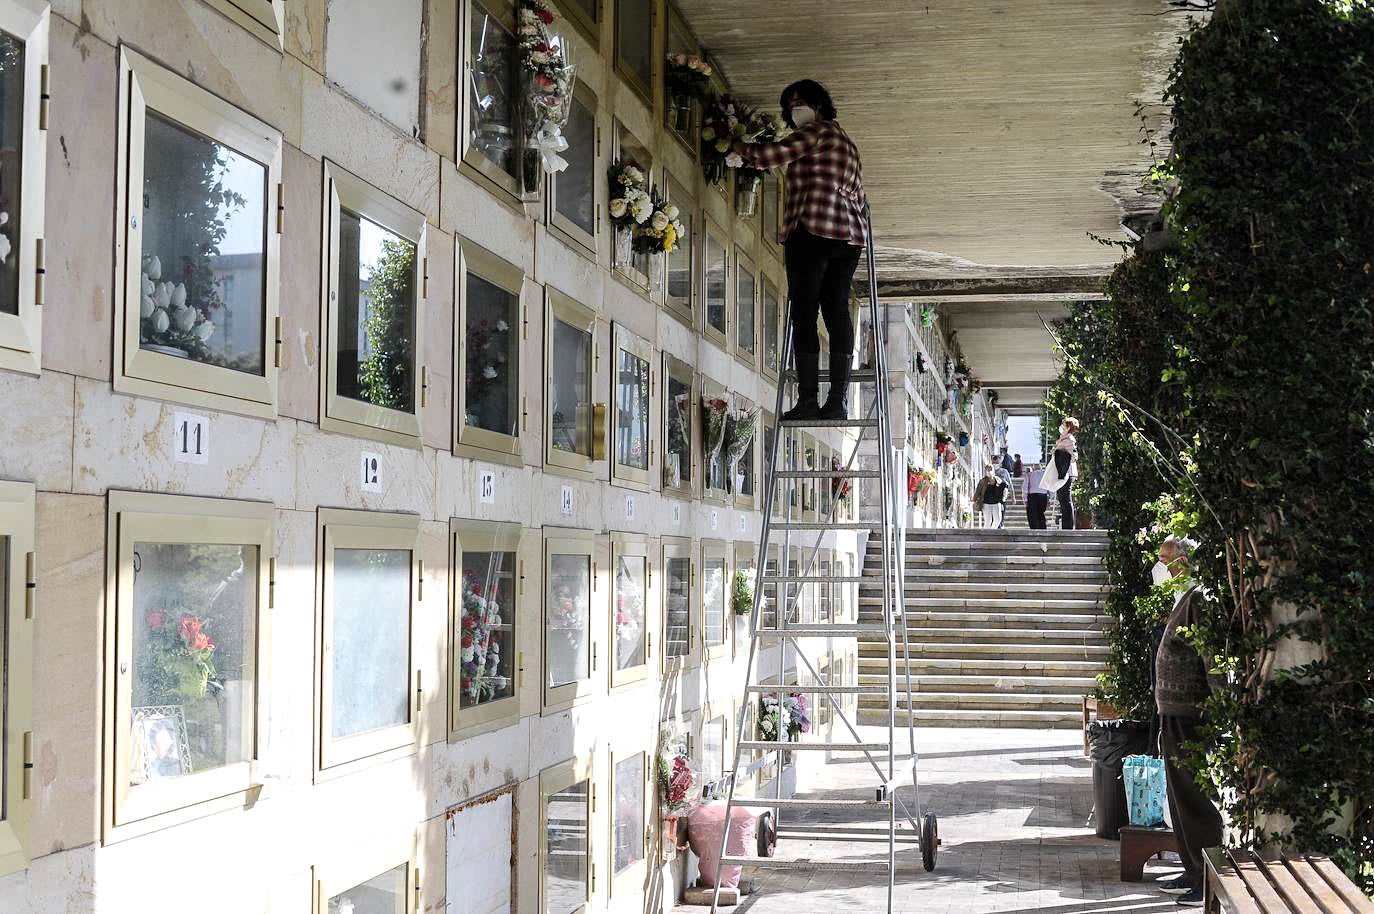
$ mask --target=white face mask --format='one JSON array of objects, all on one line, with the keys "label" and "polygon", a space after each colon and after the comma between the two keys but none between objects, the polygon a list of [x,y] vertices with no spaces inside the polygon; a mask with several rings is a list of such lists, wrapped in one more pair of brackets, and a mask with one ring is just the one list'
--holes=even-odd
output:
[{"label": "white face mask", "polygon": [[1158,561],[1152,566],[1151,575],[1154,584],[1159,585],[1163,584],[1171,579],[1172,575],[1168,567],[1162,561]]},{"label": "white face mask", "polygon": [[791,109],[791,117],[793,122],[797,128],[801,128],[815,120],[816,112],[812,107],[804,105],[796,106]]}]

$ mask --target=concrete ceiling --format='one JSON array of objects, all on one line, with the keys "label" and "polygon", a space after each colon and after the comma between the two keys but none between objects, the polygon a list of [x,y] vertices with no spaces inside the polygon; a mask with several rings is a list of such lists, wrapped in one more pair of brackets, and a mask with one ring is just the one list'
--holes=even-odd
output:
[{"label": "concrete ceiling", "polygon": [[1122,218],[1158,207],[1140,186],[1152,159],[1134,109],[1143,104],[1149,126],[1160,135],[1164,78],[1187,20],[1165,0],[834,0],[804,3],[677,0],[698,38],[721,65],[738,95],[776,110],[779,89],[796,78],[816,78],[830,89],[844,124],[863,154],[866,188],[873,207],[880,291],[885,299],[913,301],[912,281],[930,280],[933,299],[962,280],[994,278],[997,293],[942,305],[975,372],[988,381],[1046,381],[1057,372],[1036,313],[1063,309],[1062,300],[1025,298],[1042,289],[1096,291],[1120,252],[1091,240],[1087,233],[1123,240]]}]

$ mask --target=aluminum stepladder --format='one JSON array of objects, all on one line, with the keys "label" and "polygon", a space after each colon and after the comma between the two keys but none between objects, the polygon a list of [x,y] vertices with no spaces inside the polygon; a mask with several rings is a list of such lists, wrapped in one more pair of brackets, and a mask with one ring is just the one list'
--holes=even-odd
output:
[{"label": "aluminum stepladder", "polygon": [[[736,856],[725,853],[729,828],[722,829],[720,865],[740,864],[799,871],[849,871],[887,876],[887,911],[891,914],[898,867],[897,845],[918,847],[925,870],[933,870],[939,842],[936,816],[921,812],[914,723],[909,705],[906,711],[907,763],[899,765],[896,747],[898,662],[902,664],[906,695],[911,696],[910,652],[903,604],[905,527],[905,452],[892,446],[885,347],[885,323],[877,295],[875,263],[871,241],[867,251],[869,321],[872,337],[870,365],[851,372],[850,384],[871,385],[873,395],[862,419],[777,421],[774,425],[763,494],[764,509],[754,583],[745,700],[736,717],[734,758],[724,816],[728,827],[734,806],[770,809],[781,844],[790,836],[779,820],[784,810],[872,810],[886,812],[885,828],[871,829],[813,823],[796,835],[809,841],[886,842],[886,855],[880,859],[810,859]],[[878,549],[882,567],[882,622],[799,621],[800,600],[804,588],[864,582],[862,561],[853,577],[817,574],[817,557],[826,533],[834,529],[866,533],[868,555]],[[783,764],[779,763],[771,797],[736,798],[742,772],[752,772],[784,752],[832,751],[859,753],[874,773],[873,793],[868,798],[814,799],[781,798]],[[788,741],[781,731],[770,742],[756,733],[759,704],[770,695],[780,709],[789,692],[812,692],[829,707],[833,719],[848,733],[849,741]],[[808,654],[808,639],[855,639],[882,640],[886,646],[886,685],[858,685],[838,682],[822,675]],[[790,467],[783,443],[784,429],[845,428],[860,432],[842,470]],[[831,498],[828,516],[811,522],[794,519],[794,499],[783,497],[783,520],[772,519],[781,479],[799,486],[805,479],[827,486],[835,478],[850,480],[856,519],[835,519],[840,500]],[[886,741],[865,741],[837,698],[866,694],[886,695]],[[760,665],[763,644],[777,645],[776,683],[761,682]],[[778,600],[772,626],[764,626],[761,609],[766,585],[771,586]],[[782,371],[773,415],[781,417],[794,371]],[[789,299],[780,367],[791,364],[793,340]],[[795,661],[797,673],[807,671],[816,685],[786,685],[785,674]],[[777,534],[782,533],[774,575],[768,573],[768,554]],[[794,533],[803,556],[793,574],[788,560]],[[712,912],[719,910],[719,880],[712,895]],[[863,512],[864,492],[873,497],[872,512]],[[899,788],[910,785],[911,797],[898,796]],[[873,239],[868,206],[863,213]]]}]

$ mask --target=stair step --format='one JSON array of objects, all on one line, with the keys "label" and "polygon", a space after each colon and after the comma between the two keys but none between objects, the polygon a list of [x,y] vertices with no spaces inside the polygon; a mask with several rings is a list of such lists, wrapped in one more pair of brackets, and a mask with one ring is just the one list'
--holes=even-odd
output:
[{"label": "stair step", "polygon": [[[1107,584],[1106,571],[1078,569],[1038,570],[997,568],[985,570],[944,568],[923,564],[913,567],[909,563],[903,572],[907,583],[932,583],[939,582],[951,584],[964,581],[991,585],[1003,582],[1033,586],[1037,584],[1072,583],[1084,586],[1102,586]],[[876,561],[870,564],[880,569],[881,563]]]},{"label": "stair step", "polygon": [[[852,751],[885,752],[888,748],[888,743],[872,742],[863,743],[771,741],[761,740],[740,740],[739,745],[740,749],[766,751],[773,750],[796,751]],[[809,691],[809,688],[793,687],[799,691]]]},{"label": "stair step", "polygon": [[[1021,595],[1055,595],[1062,598],[1075,599],[1095,599],[1108,594],[1109,588],[1104,584],[1091,584],[1068,582],[1008,582],[950,581],[913,581],[911,573],[904,574],[906,592],[931,596],[994,597],[1013,597]],[[859,583],[865,586],[859,592],[864,593],[871,589],[881,592],[881,581],[872,577],[850,577],[842,578],[819,578],[844,583]]]},{"label": "stair step", "polygon": [[1082,540],[1107,542],[1107,531],[1094,529],[1072,530],[1053,529],[1043,530],[1010,531],[1004,528],[969,528],[953,530],[946,529],[912,528],[907,531],[908,542],[923,541],[965,541],[978,540],[999,541],[1027,538],[1048,541]]},{"label": "stair step", "polygon": [[779,470],[773,471],[776,478],[789,479],[848,478],[879,478],[880,472],[876,469],[822,470]]},{"label": "stair step", "polygon": [[[1024,637],[1043,635],[1052,639],[1067,637],[1066,632],[1077,632],[1092,638],[1105,639],[1107,630],[1114,620],[1106,615],[1028,613],[1016,614],[954,612],[949,613],[927,612],[907,613],[908,635],[919,631],[940,632],[948,630],[982,631],[993,630],[1007,635],[1015,633]],[[861,623],[867,621],[861,615]]]},{"label": "stair step", "polygon": [[[978,656],[1036,656],[1042,659],[1080,659],[1087,660],[1097,657],[1106,658],[1110,652],[1109,644],[971,643],[966,640],[946,643],[926,640],[911,640],[908,645],[913,661],[919,657],[944,656],[963,654]],[[887,645],[883,643],[862,643],[858,644],[860,658],[887,655]],[[900,663],[904,655],[903,647],[900,643],[895,646],[895,653]]]},{"label": "stair step", "polygon": [[782,420],[781,425],[787,428],[878,428],[878,422],[877,418],[841,419],[829,419],[813,418],[815,419]]},{"label": "stair step", "polygon": [[840,637],[873,636],[886,642],[887,628],[879,623],[863,623],[855,624],[833,623],[831,624],[806,624],[790,625],[783,629],[771,629],[760,628],[757,633],[761,637],[776,639],[808,637]]},{"label": "stair step", "polygon": [[[914,706],[919,710],[947,708],[967,708],[977,710],[1017,709],[1051,711],[1076,711],[1081,715],[1082,694],[994,693],[924,692],[909,697],[903,694],[896,696],[896,707],[907,708]],[[886,708],[885,698],[874,701],[860,699],[859,709]]]},{"label": "stair step", "polygon": [[827,576],[817,575],[764,575],[761,580],[766,584],[782,583],[803,584],[848,584],[868,582],[872,581],[872,577],[831,575]]},{"label": "stair step", "polygon": [[[969,673],[962,675],[944,675],[934,674],[912,675],[912,690],[918,694],[956,692],[963,694],[997,693],[1008,694],[1072,695],[1076,700],[1097,685],[1096,678],[1088,676],[1041,676],[985,675]],[[859,674],[860,685],[878,690],[859,694],[886,697],[886,675]],[[905,681],[899,670],[899,694],[905,694]]]},{"label": "stair step", "polygon": [[1030,568],[1052,570],[1071,570],[1082,568],[1095,571],[1101,568],[1102,556],[1057,553],[1033,554],[982,555],[976,554],[937,555],[908,552],[904,560],[907,570],[919,570],[927,567],[966,571]]},{"label": "stair step", "polygon": [[[898,722],[904,725],[909,718],[916,725],[940,727],[983,727],[1081,729],[1082,724],[1081,713],[1077,708],[1073,712],[1017,710],[918,709],[914,711],[899,711],[897,715]],[[859,725],[887,725],[889,712],[885,709],[861,711],[857,716]]]},{"label": "stair step", "polygon": [[[1006,613],[1013,613],[1021,611],[1050,611],[1057,610],[1095,615],[1101,608],[1101,601],[1090,599],[1051,599],[979,597],[974,598],[907,596],[903,602],[905,611],[912,612],[925,609],[950,611],[955,610],[981,610]],[[871,605],[881,606],[881,598],[860,595],[859,606]]]},{"label": "stair step", "polygon": [[857,531],[881,531],[882,523],[878,521],[773,521],[771,525],[774,529],[808,531],[852,530]]},{"label": "stair step", "polygon": [[[886,696],[888,689],[886,684],[860,684],[856,685],[808,685],[805,690],[810,693],[820,694],[843,695],[853,694],[864,695],[879,695]],[[796,691],[800,687],[793,685],[751,685],[746,688],[747,692],[755,694],[770,694],[775,695],[780,691]]]},{"label": "stair step", "polygon": [[[1097,660],[1059,660],[1040,657],[1023,657],[1000,659],[915,656],[914,651],[910,663],[913,677],[934,673],[948,674],[965,671],[978,675],[995,675],[1002,673],[1023,675],[1083,677],[1095,675],[1106,670],[1106,662]],[[860,676],[886,674],[886,656],[865,657],[861,654],[858,659]],[[903,676],[903,666],[899,661],[898,676]]]}]

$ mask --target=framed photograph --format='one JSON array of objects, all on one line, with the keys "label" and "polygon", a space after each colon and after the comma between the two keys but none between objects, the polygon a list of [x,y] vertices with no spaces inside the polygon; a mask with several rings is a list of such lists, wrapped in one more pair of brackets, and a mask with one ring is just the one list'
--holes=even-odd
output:
[{"label": "framed photograph", "polygon": [[174,778],[192,773],[191,757],[184,709],[178,705],[159,705],[132,708],[132,728],[135,757],[133,767],[135,778],[141,778],[140,783],[163,778]]}]

